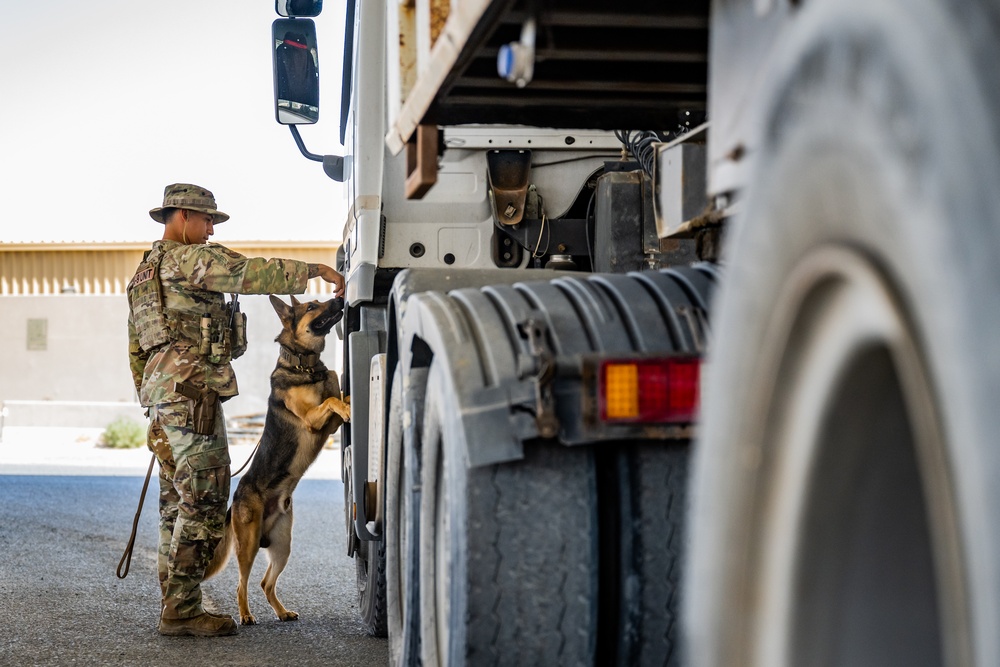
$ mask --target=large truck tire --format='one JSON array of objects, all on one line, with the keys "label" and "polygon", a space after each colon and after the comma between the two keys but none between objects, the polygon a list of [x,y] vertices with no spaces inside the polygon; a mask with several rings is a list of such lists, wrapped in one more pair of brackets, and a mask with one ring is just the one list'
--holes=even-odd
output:
[{"label": "large truck tire", "polygon": [[423,429],[420,546],[420,609],[423,666],[479,664],[522,665],[593,664],[596,646],[598,605],[597,492],[594,458],[589,447],[570,448],[547,442],[526,442],[524,460],[469,469],[453,434],[448,432],[445,411],[450,410],[449,395],[442,391],[441,368],[433,361],[429,372]]},{"label": "large truck tire", "polygon": [[420,474],[419,453],[416,449],[422,424],[424,387],[428,368],[411,368],[405,394],[402,372],[397,364],[391,389],[386,468],[386,504],[385,531],[386,547],[389,654],[391,667],[419,665],[419,534]]},{"label": "large truck tire", "polygon": [[362,542],[361,548],[355,557],[359,597],[359,610],[362,622],[368,634],[375,637],[387,637],[386,580],[386,549],[384,537],[376,541]]},{"label": "large truck tire", "polygon": [[613,567],[618,571],[610,575],[618,583],[602,588],[616,599],[601,599],[602,631],[612,630],[607,636],[612,655],[599,646],[604,664],[674,667],[680,665],[679,637],[681,633],[679,620],[685,535],[686,498],[690,445],[686,442],[625,442],[612,444],[607,454],[598,455],[598,465],[606,479],[600,480],[605,489],[613,490],[618,502],[601,502],[602,511],[617,512],[617,517],[602,516],[602,534],[609,535],[613,525],[619,540],[601,539],[604,573]]},{"label": "large truck tire", "polygon": [[345,514],[348,540],[354,540],[354,557],[359,608],[359,613],[363,626],[369,635],[379,637],[387,637],[386,564],[385,538],[374,541],[359,541],[354,532],[353,513],[351,509],[354,497],[351,482],[351,472],[352,447],[348,446],[344,451],[342,474],[344,480]]},{"label": "large truck tire", "polygon": [[995,3],[953,0],[816,0],[797,7],[789,39],[780,46],[766,102],[743,214],[729,231],[725,253],[728,266],[717,301],[705,384],[702,437],[696,448],[692,482],[691,545],[685,589],[685,632],[689,663],[697,667],[748,665],[1000,665],[1000,408],[1000,259],[1000,131],[1000,43]]}]

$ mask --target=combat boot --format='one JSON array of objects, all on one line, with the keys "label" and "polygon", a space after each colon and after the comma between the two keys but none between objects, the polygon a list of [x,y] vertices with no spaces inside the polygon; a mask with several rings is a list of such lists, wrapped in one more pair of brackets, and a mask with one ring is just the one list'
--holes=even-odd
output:
[{"label": "combat boot", "polygon": [[216,615],[204,613],[193,617],[181,619],[168,619],[161,617],[158,628],[160,635],[171,636],[187,636],[212,637],[232,635],[238,633],[238,627],[232,617],[223,615]]}]

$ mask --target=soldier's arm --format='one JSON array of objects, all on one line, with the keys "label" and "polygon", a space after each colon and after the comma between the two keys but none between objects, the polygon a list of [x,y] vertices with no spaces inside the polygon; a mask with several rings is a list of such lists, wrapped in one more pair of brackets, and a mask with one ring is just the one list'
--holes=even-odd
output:
[{"label": "soldier's arm", "polygon": [[192,284],[209,291],[245,294],[299,294],[305,291],[309,275],[309,265],[301,260],[250,258],[219,245],[190,245],[177,257],[177,267]]}]

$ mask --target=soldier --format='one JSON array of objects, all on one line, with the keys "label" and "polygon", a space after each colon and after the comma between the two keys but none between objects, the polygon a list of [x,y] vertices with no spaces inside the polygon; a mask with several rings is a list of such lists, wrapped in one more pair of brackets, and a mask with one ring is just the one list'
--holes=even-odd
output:
[{"label": "soldier", "polygon": [[155,221],[164,224],[164,236],[147,251],[127,289],[130,311],[128,322],[130,366],[139,400],[149,413],[148,445],[160,463],[160,534],[158,570],[162,599],[159,632],[165,635],[223,636],[236,633],[237,625],[231,616],[210,614],[203,609],[200,584],[223,530],[230,487],[230,459],[221,402],[239,393],[230,361],[245,350],[245,318],[223,294],[298,294],[304,292],[309,278],[318,277],[335,285],[335,296],[343,294],[344,277],[329,266],[284,259],[249,258],[208,241],[216,226],[230,217],[218,210],[212,192],[191,184],[175,184],[165,187],[163,205],[148,212]]}]

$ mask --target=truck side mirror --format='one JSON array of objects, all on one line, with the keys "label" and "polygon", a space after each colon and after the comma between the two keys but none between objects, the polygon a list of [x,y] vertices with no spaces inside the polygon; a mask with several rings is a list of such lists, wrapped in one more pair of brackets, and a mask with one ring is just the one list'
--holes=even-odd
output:
[{"label": "truck side mirror", "polygon": [[277,14],[283,17],[314,17],[319,15],[322,10],[323,0],[275,0],[275,10]]},{"label": "truck side mirror", "polygon": [[291,19],[276,19],[272,25],[275,114],[278,123],[288,125],[317,123],[319,116],[319,83],[317,42],[314,22],[310,19]]}]

